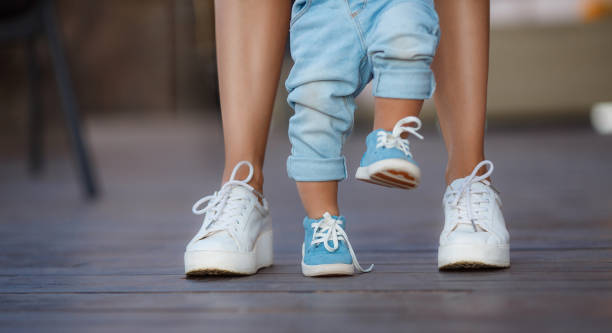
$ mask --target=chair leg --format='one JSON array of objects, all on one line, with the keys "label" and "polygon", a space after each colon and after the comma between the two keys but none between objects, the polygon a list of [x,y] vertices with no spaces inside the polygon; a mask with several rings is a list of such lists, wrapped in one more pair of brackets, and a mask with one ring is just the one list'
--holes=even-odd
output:
[{"label": "chair leg", "polygon": [[26,52],[28,72],[29,88],[29,97],[30,103],[29,107],[28,130],[28,165],[29,169],[32,174],[39,174],[43,167],[44,155],[43,145],[44,129],[44,116],[42,112],[40,88],[40,69],[35,48],[36,40],[33,36],[26,41]]},{"label": "chair leg", "polygon": [[59,92],[62,103],[62,107],[70,134],[73,151],[75,153],[85,193],[88,198],[94,198],[97,194],[97,183],[92,169],[87,148],[82,136],[79,118],[77,113],[78,107],[65,56],[56,20],[54,7],[52,1],[46,1],[43,10],[43,18],[44,30],[47,37]]}]

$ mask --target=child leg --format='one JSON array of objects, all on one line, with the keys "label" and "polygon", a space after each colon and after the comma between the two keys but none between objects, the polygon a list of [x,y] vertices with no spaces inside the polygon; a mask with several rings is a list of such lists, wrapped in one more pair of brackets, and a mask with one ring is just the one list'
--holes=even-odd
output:
[{"label": "child leg", "polygon": [[356,174],[357,179],[383,186],[410,189],[417,187],[420,181],[420,169],[414,160],[411,152],[408,138],[409,134],[422,138],[417,132],[420,127],[420,121],[417,117],[423,104],[423,99],[407,99],[375,97],[375,111],[374,130],[366,137],[366,151],[363,156]]},{"label": "child leg", "polygon": [[324,181],[322,182],[296,182],[299,194],[303,205],[309,218],[314,219],[321,218],[326,211],[332,215],[339,215],[339,210],[337,201],[338,185],[338,181]]},{"label": "child leg", "polygon": [[346,164],[342,152],[342,147],[353,126],[354,98],[362,88],[365,81],[360,77],[367,58],[349,11],[348,2],[343,4],[337,1],[318,1],[312,5],[307,0],[297,0],[293,7],[290,41],[294,65],[286,83],[289,92],[288,101],[295,112],[289,123],[289,137],[292,145],[291,154],[287,161],[288,176],[297,182],[297,187],[308,216],[303,219],[304,239],[302,246],[302,273],[307,276],[336,275],[351,275],[355,270],[368,271],[359,265],[347,235],[345,218],[338,215],[337,194],[338,181],[346,178]]},{"label": "child leg", "polygon": [[375,97],[375,112],[373,130],[380,129],[387,131],[392,131],[394,127],[399,120],[409,116],[418,116],[423,104],[423,100],[389,98]]},{"label": "child leg", "polygon": [[376,98],[374,129],[366,138],[366,151],[363,156],[356,174],[357,179],[385,186],[407,189],[415,188],[420,183],[420,170],[413,158],[408,141],[408,134],[421,138],[417,131],[420,127],[420,120],[416,117],[419,113],[424,99],[432,95],[435,83],[430,67],[436,48],[439,36],[437,17],[432,2],[424,1],[389,3],[383,9],[373,8],[371,15],[376,15],[367,36],[370,43],[368,47],[373,73],[373,93]]},{"label": "child leg", "polygon": [[298,190],[308,216],[312,218],[319,218],[326,212],[338,215],[337,194],[337,182],[346,178],[346,165],[342,150],[343,143],[352,130],[355,106],[354,97],[363,87],[360,70],[365,55],[354,26],[350,20],[334,20],[333,18],[347,16],[346,8],[337,5],[336,1],[321,1],[315,6],[309,6],[307,1],[295,1],[293,8],[290,39],[291,55],[295,63],[285,84],[289,92],[288,101],[294,112],[289,122],[288,132],[292,147],[287,163],[288,176],[296,181]]}]

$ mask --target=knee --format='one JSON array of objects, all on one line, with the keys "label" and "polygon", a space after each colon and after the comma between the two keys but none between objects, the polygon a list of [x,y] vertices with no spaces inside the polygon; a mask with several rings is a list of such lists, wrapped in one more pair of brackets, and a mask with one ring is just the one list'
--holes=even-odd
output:
[{"label": "knee", "polygon": [[339,180],[346,178],[346,170],[344,158],[342,154],[342,145],[352,129],[354,104],[351,98],[334,96],[321,84],[312,83],[307,85],[303,85],[291,91],[289,95],[289,101],[295,112],[289,122],[289,138],[292,146],[291,155],[287,161],[287,169],[289,177],[297,181],[316,181]]},{"label": "knee", "polygon": [[347,96],[343,93],[342,88],[336,82],[320,81],[299,85],[289,91],[288,100],[295,113],[290,120],[290,136],[295,135],[309,135],[313,134],[330,136],[334,135],[344,135],[352,129],[354,111],[355,107],[352,96]]},{"label": "knee", "polygon": [[321,80],[310,80],[306,82],[296,82],[296,79],[290,77],[287,81],[288,96],[287,100],[290,106],[295,110],[297,105],[301,105],[330,115],[334,117],[342,117],[344,112],[349,106],[344,105],[345,99],[351,99],[356,90],[354,82],[344,82],[340,80],[327,79]]},{"label": "knee", "polygon": [[435,80],[430,67],[439,41],[439,30],[438,17],[432,4],[424,0],[416,0],[393,5],[385,10],[379,18],[378,24],[374,32],[373,42],[369,52],[372,62],[374,75],[373,90],[374,95],[379,97],[413,99],[426,99],[431,97],[435,88]]},{"label": "knee", "polygon": [[295,113],[290,119],[288,132],[290,141],[292,145],[292,155],[305,155],[323,157],[336,157],[341,155],[341,148],[347,136],[349,135],[352,128],[353,119],[352,112],[332,112],[313,108],[309,106],[298,103],[295,107]]},{"label": "knee", "polygon": [[439,20],[434,8],[426,2],[420,1],[412,1],[394,5],[386,10],[379,19],[374,36],[374,42],[370,50],[373,61],[413,63],[429,66],[432,61],[439,42]]}]

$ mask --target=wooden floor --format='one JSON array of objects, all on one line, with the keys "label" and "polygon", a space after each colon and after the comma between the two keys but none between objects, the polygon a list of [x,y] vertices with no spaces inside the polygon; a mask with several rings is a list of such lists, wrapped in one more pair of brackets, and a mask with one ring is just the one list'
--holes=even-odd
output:
[{"label": "wooden floor", "polygon": [[[441,229],[441,201],[445,155],[440,135],[430,126],[425,132],[425,141],[412,143],[424,175],[421,187],[415,191],[388,190],[350,179],[341,185],[341,208],[349,222],[349,234],[362,265],[375,264],[374,272],[346,278],[304,278],[299,271],[302,211],[293,183],[287,179],[284,165],[289,148],[283,129],[276,129],[271,137],[265,171],[266,195],[270,201],[275,233],[275,265],[251,277],[185,279],[182,259],[184,247],[200,225],[200,218],[191,214],[191,203],[217,189],[222,164],[222,138],[217,119],[195,119],[189,122],[172,120],[143,121],[137,120],[96,121],[90,127],[93,148],[104,189],[103,197],[92,203],[83,202],[73,172],[72,160],[62,151],[51,154],[43,177],[31,178],[27,173],[21,150],[13,151],[5,141],[0,160],[0,332],[10,332],[187,331],[210,332],[243,331],[265,332],[358,331],[393,331],[532,332],[539,328],[546,332],[609,331],[612,323],[612,137],[597,136],[587,128],[489,130],[486,155],[495,162],[494,180],[504,199],[504,210],[512,238],[511,269],[494,271],[439,273],[436,267],[437,238]],[[365,133],[355,132],[345,147],[351,175],[357,166]]]}]

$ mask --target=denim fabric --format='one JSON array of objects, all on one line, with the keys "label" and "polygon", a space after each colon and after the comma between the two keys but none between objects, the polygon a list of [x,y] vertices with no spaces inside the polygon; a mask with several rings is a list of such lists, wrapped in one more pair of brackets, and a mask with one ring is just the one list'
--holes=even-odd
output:
[{"label": "denim fabric", "polygon": [[377,148],[377,137],[379,132],[384,132],[391,133],[382,129],[378,129],[370,133],[366,138],[366,151],[362,157],[360,164],[361,167],[368,166],[376,162],[387,159],[399,159],[406,160],[416,165],[418,165],[414,160],[414,159],[404,153],[404,152],[397,148],[388,148],[384,147]]},{"label": "denim fabric", "polygon": [[342,145],[352,130],[355,106],[354,99],[369,81],[373,79],[373,95],[380,97],[422,100],[431,97],[436,84],[430,67],[439,39],[438,17],[433,6],[433,0],[297,0],[293,5],[290,33],[291,55],[295,63],[286,82],[286,87],[289,93],[288,102],[296,113],[290,118],[289,137],[292,145],[291,154],[287,161],[288,176],[297,181],[315,181],[338,180],[346,178],[345,160],[342,154]]},{"label": "denim fabric", "polygon": [[[333,264],[352,264],[352,258],[345,240],[339,240],[338,249],[333,252],[329,252],[322,243],[314,245],[310,245],[313,238],[313,232],[312,223],[318,222],[322,219],[312,219],[305,217],[303,222],[303,226],[305,231],[304,246],[304,251],[303,262],[308,265]],[[346,221],[344,216],[331,216],[335,219],[342,221],[342,228],[346,231]],[[332,245],[330,240],[330,246]]]}]

